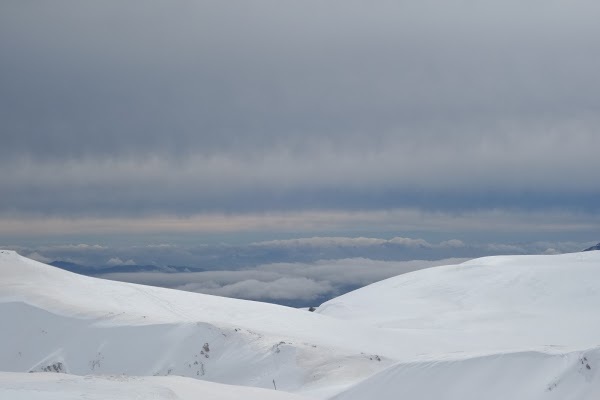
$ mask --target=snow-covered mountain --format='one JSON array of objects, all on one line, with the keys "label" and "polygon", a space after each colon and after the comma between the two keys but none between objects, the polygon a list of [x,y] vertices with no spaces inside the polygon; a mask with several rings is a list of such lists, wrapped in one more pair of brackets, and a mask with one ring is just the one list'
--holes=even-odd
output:
[{"label": "snow-covered mountain", "polygon": [[389,359],[375,359],[374,349],[382,350],[382,346],[369,346],[366,340],[373,328],[350,329],[347,322],[301,310],[268,304],[105,280],[78,275],[22,257],[13,252],[1,251],[0,256],[0,317],[4,324],[0,336],[0,371],[19,372],[39,371],[62,372],[79,375],[92,374],[123,374],[135,376],[175,375],[225,383],[291,391],[306,391],[350,384],[391,364]]},{"label": "snow-covered mountain", "polygon": [[[11,251],[0,251],[0,372],[0,394],[60,388],[60,383],[48,374],[20,374],[28,372],[63,372],[74,399],[78,391],[97,394],[97,398],[113,398],[105,392],[135,393],[138,385],[174,392],[165,398],[188,398],[171,388],[177,386],[225,397],[230,387],[197,380],[278,390],[276,399],[285,391],[318,398],[361,399],[371,397],[425,399],[511,398],[516,399],[585,399],[600,391],[600,349],[600,318],[596,317],[600,298],[600,251],[550,256],[508,256],[477,259],[458,265],[432,268],[397,276],[328,301],[313,313],[275,305],[103,280],[74,274],[22,257]],[[263,398],[258,390],[238,397]]]},{"label": "snow-covered mountain", "polygon": [[381,399],[521,399],[525,400],[548,399],[595,399],[600,391],[600,323],[597,308],[600,303],[600,252],[547,256],[486,257],[458,265],[433,268],[391,278],[329,301],[317,309],[319,313],[399,332],[416,331],[439,341],[423,351],[421,359],[401,361],[338,395],[334,399],[347,400],[374,398]]},{"label": "snow-covered mountain", "polygon": [[317,313],[400,333],[418,331],[420,336],[426,335],[435,338],[435,344],[428,345],[426,352],[468,351],[481,353],[529,350],[560,346],[569,349],[584,349],[600,344],[600,320],[596,306],[600,304],[600,256],[594,252],[546,256],[503,256],[479,258],[461,264],[425,269],[384,280],[326,302],[317,309]]}]

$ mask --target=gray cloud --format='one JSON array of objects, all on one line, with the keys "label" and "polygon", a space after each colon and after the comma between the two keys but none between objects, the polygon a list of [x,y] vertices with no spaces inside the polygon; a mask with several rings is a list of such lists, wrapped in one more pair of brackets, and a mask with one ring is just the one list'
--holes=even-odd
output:
[{"label": "gray cloud", "polygon": [[416,2],[285,2],[260,0],[254,3],[205,1],[180,4],[99,2],[95,3],[57,2],[37,4],[7,0],[0,5],[0,119],[1,215],[117,216],[158,214],[185,215],[207,212],[254,212],[316,209],[377,210],[408,207],[449,212],[501,208],[582,210],[589,215],[598,211],[598,115],[599,29],[600,6],[590,1],[543,4],[535,1],[483,3],[430,1]]}]

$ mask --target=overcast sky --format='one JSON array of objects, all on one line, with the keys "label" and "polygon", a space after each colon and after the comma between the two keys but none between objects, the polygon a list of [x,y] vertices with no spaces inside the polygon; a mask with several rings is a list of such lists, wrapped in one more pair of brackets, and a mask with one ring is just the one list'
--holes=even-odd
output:
[{"label": "overcast sky", "polygon": [[600,241],[600,158],[597,153],[600,146],[600,5],[593,1],[427,1],[286,1],[40,1],[4,0],[0,8],[0,245],[49,244],[94,244],[153,234],[164,242],[220,240],[244,240],[249,243],[265,239],[322,236],[415,237],[438,242],[455,239],[542,241]]}]

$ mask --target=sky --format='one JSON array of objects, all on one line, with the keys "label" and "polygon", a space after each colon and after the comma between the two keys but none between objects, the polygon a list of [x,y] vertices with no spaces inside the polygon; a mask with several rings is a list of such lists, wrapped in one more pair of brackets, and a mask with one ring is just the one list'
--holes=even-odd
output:
[{"label": "sky", "polygon": [[[405,261],[412,256],[426,260],[505,253],[513,246],[518,254],[571,251],[600,241],[599,119],[600,5],[592,1],[440,1],[338,1],[104,1],[100,2],[5,0],[0,5],[0,244],[43,259],[75,260],[93,266],[132,261],[205,267],[209,263],[180,255],[202,247],[217,260],[211,269],[254,267],[271,262],[319,262],[319,254],[334,259],[361,257],[370,260]],[[254,243],[328,237],[390,241],[401,237],[436,245],[457,240],[472,252],[449,247],[416,254],[399,247],[394,254],[352,250],[340,244],[336,254],[314,249],[305,261],[273,251],[258,258],[247,254]],[[182,251],[147,258],[144,247],[176,246]],[[69,248],[88,249],[85,257],[55,250]],[[108,249],[101,259],[88,251],[96,246]],[[231,247],[239,253],[233,263]]]}]

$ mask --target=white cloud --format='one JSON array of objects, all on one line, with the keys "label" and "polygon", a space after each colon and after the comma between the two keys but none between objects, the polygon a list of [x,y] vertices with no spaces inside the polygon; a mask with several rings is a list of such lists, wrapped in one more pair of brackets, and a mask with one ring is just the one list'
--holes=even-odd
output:
[{"label": "white cloud", "polygon": [[432,245],[426,241],[422,239],[417,239],[398,237],[396,237],[392,239],[387,242],[389,243],[406,246],[415,247],[432,247]]},{"label": "white cloud", "polygon": [[330,283],[326,281],[317,281],[302,277],[284,277],[271,281],[261,281],[254,279],[249,279],[218,287],[207,287],[199,283],[191,283],[178,287],[178,289],[186,290],[228,297],[240,298],[252,300],[284,300],[307,301],[314,300],[321,296],[331,293],[335,290]]},{"label": "white cloud", "polygon": [[263,247],[362,247],[379,246],[389,244],[411,247],[433,247],[435,246],[422,239],[418,239],[399,237],[395,237],[389,240],[379,238],[357,237],[312,237],[310,238],[305,238],[267,241],[254,243],[251,245]]},{"label": "white cloud", "polygon": [[266,241],[253,243],[252,245],[262,247],[344,247],[380,245],[389,242],[388,240],[375,238],[358,237],[354,238],[350,237],[311,237],[309,238],[304,238],[281,240]]},{"label": "white cloud", "polygon": [[42,255],[37,252],[33,252],[33,253],[26,254],[26,257],[46,264],[52,262],[53,260],[46,257]]},{"label": "white cloud", "polygon": [[89,244],[81,243],[79,244],[68,244],[49,246],[44,246],[39,249],[44,250],[51,249],[55,251],[59,250],[62,251],[94,251],[105,250],[106,247],[96,244]]},{"label": "white cloud", "polygon": [[169,274],[159,272],[143,273],[116,273],[103,275],[103,278],[151,285],[168,287],[202,293],[255,300],[299,302],[312,300],[322,297],[333,297],[348,289],[362,286],[400,274],[440,265],[456,264],[466,260],[454,258],[434,261],[415,260],[411,261],[380,261],[361,258],[356,259],[324,260],[313,263],[279,263],[262,265],[252,269],[229,271],[213,271]]},{"label": "white cloud", "polygon": [[466,246],[466,245],[463,241],[455,239],[450,239],[452,240],[447,240],[440,243],[441,248],[442,247],[457,248],[461,248]]},{"label": "white cloud", "polygon": [[129,260],[124,261],[117,257],[114,257],[109,259],[106,263],[107,266],[117,266],[130,265],[134,265],[136,264],[134,260],[132,259],[127,259]]}]

